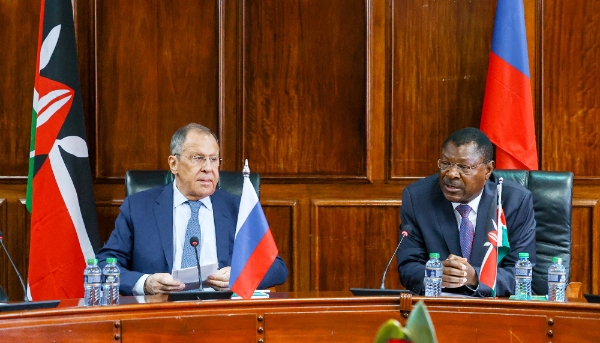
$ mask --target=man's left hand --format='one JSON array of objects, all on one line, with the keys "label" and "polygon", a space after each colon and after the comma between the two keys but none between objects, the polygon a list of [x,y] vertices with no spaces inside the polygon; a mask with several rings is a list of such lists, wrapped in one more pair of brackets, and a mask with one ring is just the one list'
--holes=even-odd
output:
[{"label": "man's left hand", "polygon": [[477,287],[478,279],[474,269],[467,261],[465,258],[450,254],[446,260],[442,261],[443,267],[442,287],[447,288],[455,288],[467,285],[473,287]]},{"label": "man's left hand", "polygon": [[231,267],[227,266],[218,270],[217,272],[207,277],[207,283],[214,289],[218,291],[224,290],[228,290],[229,288],[230,271]]}]

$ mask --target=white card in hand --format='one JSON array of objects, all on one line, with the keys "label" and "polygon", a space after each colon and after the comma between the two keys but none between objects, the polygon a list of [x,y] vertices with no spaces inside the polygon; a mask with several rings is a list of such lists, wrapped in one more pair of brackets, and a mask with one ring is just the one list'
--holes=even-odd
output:
[{"label": "white card in hand", "polygon": [[[190,268],[178,269],[173,271],[173,278],[185,284],[184,290],[198,290],[199,288],[198,271],[196,267],[188,267]],[[201,273],[203,284],[203,288],[211,288],[205,284],[208,276],[214,274],[218,269],[218,264],[211,264],[209,265],[201,266]]]}]

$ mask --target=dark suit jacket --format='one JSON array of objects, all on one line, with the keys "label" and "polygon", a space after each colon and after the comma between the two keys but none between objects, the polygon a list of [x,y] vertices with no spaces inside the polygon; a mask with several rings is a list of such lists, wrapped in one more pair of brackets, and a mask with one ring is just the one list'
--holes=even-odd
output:
[{"label": "dark suit jacket", "polygon": [[[116,220],[115,227],[109,239],[96,255],[102,268],[105,264],[106,257],[116,257],[121,271],[121,282],[120,289],[122,294],[131,296],[133,286],[143,274],[164,273],[171,273],[173,266],[173,183],[134,194],[126,198],[120,208],[120,212]],[[219,268],[230,267],[240,202],[240,197],[218,189],[210,196],[213,208]],[[259,285],[259,289],[271,287],[285,282],[288,272],[284,261],[278,256]]]},{"label": "dark suit jacket", "polygon": [[[412,231],[402,244],[399,251],[397,260],[401,283],[409,290],[417,294],[424,294],[423,282],[425,267],[430,252],[439,252],[441,261],[451,254],[461,256],[458,226],[452,203],[445,198],[440,188],[437,173],[412,184],[405,188],[402,197],[401,220],[403,226],[408,225],[412,226]],[[529,252],[530,260],[535,265],[535,223],[531,193],[521,185],[506,179],[503,183],[502,204],[507,223],[508,237],[511,250],[498,267],[496,290],[496,296],[508,296],[515,293],[514,267],[520,252]],[[478,276],[485,252],[484,245],[487,240],[490,207],[496,205],[495,194],[497,182],[493,173],[484,188],[477,213],[477,220],[471,258],[471,263]],[[454,289],[444,289],[444,291],[459,292],[470,295],[491,296],[491,289],[481,284],[476,293],[465,287]]]}]

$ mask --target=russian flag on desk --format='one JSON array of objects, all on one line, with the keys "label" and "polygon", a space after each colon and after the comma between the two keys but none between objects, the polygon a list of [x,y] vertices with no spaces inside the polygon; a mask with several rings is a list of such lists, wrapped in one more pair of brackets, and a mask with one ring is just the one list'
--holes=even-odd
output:
[{"label": "russian flag on desk", "polygon": [[523,0],[498,0],[495,20],[482,115],[480,128],[496,146],[496,169],[517,169],[534,170],[538,169],[532,94],[531,90]]},{"label": "russian flag on desk", "polygon": [[253,293],[257,288],[278,255],[278,250],[261,206],[256,192],[249,179],[249,170],[247,159],[244,169],[244,180],[233,251],[229,285],[230,289],[244,299],[250,299]]}]

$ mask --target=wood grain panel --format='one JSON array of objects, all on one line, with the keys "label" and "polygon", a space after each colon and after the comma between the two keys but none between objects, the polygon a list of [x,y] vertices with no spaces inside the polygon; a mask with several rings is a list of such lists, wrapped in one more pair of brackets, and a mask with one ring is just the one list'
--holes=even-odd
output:
[{"label": "wood grain panel", "polygon": [[296,260],[297,262],[298,256],[295,248],[297,239],[298,215],[297,206],[298,200],[267,200],[261,202],[264,212],[277,245],[280,255],[287,265],[288,271],[288,277],[286,283],[276,288],[277,291],[292,291],[297,290],[297,285],[295,281],[297,278],[296,270],[298,270]]},{"label": "wood grain panel", "polygon": [[262,177],[267,180],[275,177],[308,180],[316,179],[365,178],[366,170],[366,11],[365,0],[290,1],[268,0],[244,0],[244,33],[243,108],[244,118],[243,155],[248,157]]},{"label": "wood grain panel", "polygon": [[0,56],[0,115],[0,140],[2,163],[0,163],[0,178],[5,179],[16,176],[26,177],[28,168],[33,96],[36,63],[40,0],[31,1],[0,1],[0,25],[2,33],[0,37],[0,45],[2,49]]},{"label": "wood grain panel", "polygon": [[436,171],[436,163],[444,140],[450,133],[467,126],[478,127],[483,100],[495,10],[495,1],[392,1],[392,28],[391,119],[391,178],[399,178],[405,176],[424,176]]},{"label": "wood grain panel", "polygon": [[138,319],[123,320],[123,326],[122,331],[123,335],[128,341],[135,342],[167,341],[204,342],[216,342],[225,341],[229,342],[252,343],[256,342],[257,332],[257,322],[256,315],[250,314],[224,315],[182,316],[172,318]]},{"label": "wood grain panel", "polygon": [[599,253],[594,251],[595,243],[594,237],[600,221],[600,202],[596,199],[583,200],[573,199],[572,226],[572,253],[570,281],[582,282],[582,293],[596,293],[598,290],[598,281],[594,276],[600,268],[600,262],[596,255]]},{"label": "wood grain panel", "polygon": [[[5,255],[3,249],[0,253],[0,287],[4,290],[8,289],[8,272],[9,264],[8,260]],[[6,230],[8,218],[8,210],[7,199],[3,198],[0,198],[0,230],[2,233],[0,236],[2,236]]]},{"label": "wood grain panel", "polygon": [[85,337],[85,342],[116,342],[115,337],[115,325],[113,321],[90,321],[92,322],[76,323],[71,322],[69,323],[44,325],[28,326],[5,328],[0,328],[0,335],[5,342],[17,342],[25,340],[32,343],[82,341],[81,337]]},{"label": "wood grain panel", "polygon": [[122,199],[117,201],[96,201],[96,207],[98,222],[98,227],[101,245],[102,246],[108,239],[110,235],[115,227],[115,222],[117,217],[119,213],[119,209],[122,203]]},{"label": "wood grain panel", "polygon": [[[541,343],[547,342],[545,333],[546,325],[546,316],[542,315],[520,315],[503,313],[499,314],[470,312],[469,310],[460,309],[452,312],[430,310],[430,315],[436,331],[443,333],[445,343],[464,343],[465,337],[469,337],[469,341],[476,342],[518,342]],[[490,323],[496,323],[496,325],[490,325]]]},{"label": "wood grain panel", "polygon": [[[8,221],[9,225],[5,231],[5,242],[7,249],[13,260],[16,267],[25,281],[27,277],[29,258],[30,226],[30,215],[26,208],[25,199],[21,199],[11,200],[8,204],[8,211],[11,216]],[[22,301],[24,297],[23,287],[11,265],[6,267],[9,268],[8,288],[5,289],[11,300],[16,301]]]},{"label": "wood grain panel", "polygon": [[[384,270],[398,242],[398,234],[400,206],[400,200],[348,200],[325,199],[321,200],[313,200],[311,205],[312,265],[312,290],[334,291],[339,290],[347,290],[351,287],[379,288]],[[401,288],[397,269],[392,265],[386,279],[386,288]]]},{"label": "wood grain panel", "polygon": [[600,1],[580,1],[544,1],[543,36],[543,111],[544,115],[543,128],[542,169],[551,170],[571,170],[579,178],[591,178],[598,179],[600,174],[600,163],[598,163],[598,149],[600,142],[597,119],[600,114],[600,63],[600,44]]},{"label": "wood grain panel", "polygon": [[170,137],[177,128],[191,122],[200,122],[217,133],[219,104],[218,99],[219,42],[217,1],[180,0],[167,2],[161,1],[134,0],[125,2],[113,0],[96,0],[96,38],[97,146],[96,177],[101,178],[122,178],[127,169],[161,169],[167,166]]},{"label": "wood grain panel", "polygon": [[265,342],[274,343],[286,343],[291,341],[312,342],[372,342],[375,335],[380,325],[389,319],[393,318],[400,321],[400,315],[399,311],[370,311],[361,311],[361,320],[357,321],[353,319],[353,314],[349,312],[302,313],[306,311],[300,311],[297,313],[265,313],[265,319],[266,323]]}]

